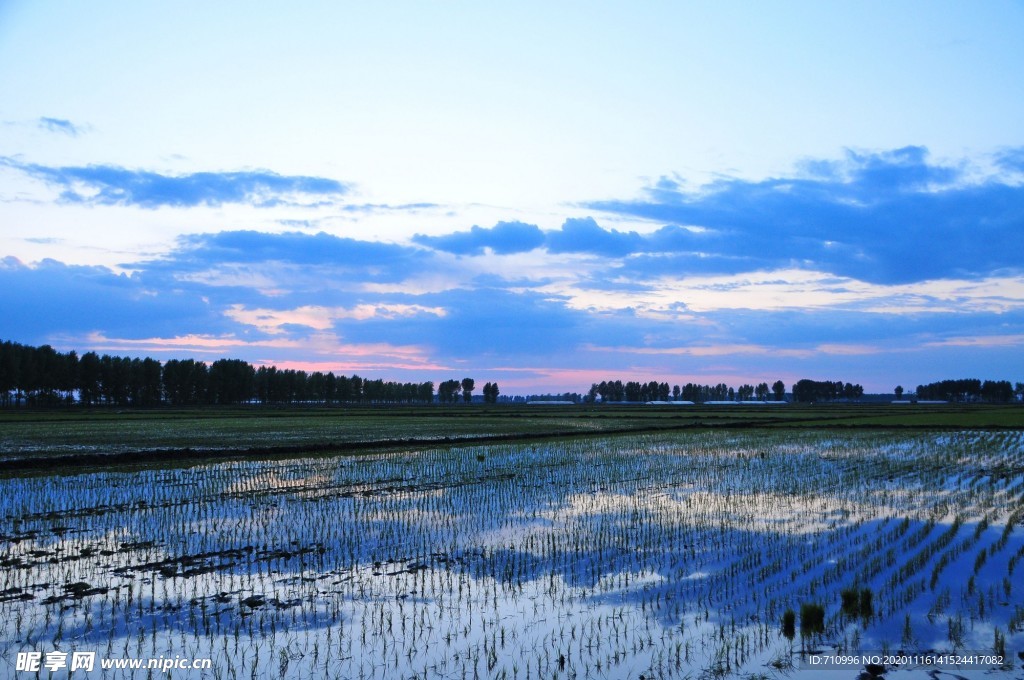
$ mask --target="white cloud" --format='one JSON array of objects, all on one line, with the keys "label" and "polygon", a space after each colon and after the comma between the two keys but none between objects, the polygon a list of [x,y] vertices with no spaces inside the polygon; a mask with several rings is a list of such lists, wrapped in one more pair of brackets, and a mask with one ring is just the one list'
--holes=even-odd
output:
[{"label": "white cloud", "polygon": [[602,312],[633,310],[637,315],[652,318],[691,319],[702,313],[724,310],[788,311],[795,310],[847,310],[868,313],[906,315],[992,312],[997,313],[1024,309],[1024,275],[994,276],[979,280],[948,279],[898,285],[876,284],[804,269],[787,269],[737,274],[681,277],[665,276],[634,282],[621,275],[604,281],[601,288],[595,288],[586,281],[563,280],[545,285],[539,289],[567,297],[569,307]]}]

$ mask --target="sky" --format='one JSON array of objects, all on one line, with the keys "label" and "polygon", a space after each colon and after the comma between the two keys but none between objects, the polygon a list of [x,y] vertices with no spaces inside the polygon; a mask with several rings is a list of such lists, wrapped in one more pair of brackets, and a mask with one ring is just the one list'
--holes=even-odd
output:
[{"label": "sky", "polygon": [[1024,2],[607,2],[423,3],[67,2],[0,0],[0,339],[77,351],[169,358],[239,358],[262,365],[416,382],[466,377],[499,383],[503,394],[582,391],[602,380],[753,384],[806,378],[860,383],[871,393],[951,378],[1024,379]]}]

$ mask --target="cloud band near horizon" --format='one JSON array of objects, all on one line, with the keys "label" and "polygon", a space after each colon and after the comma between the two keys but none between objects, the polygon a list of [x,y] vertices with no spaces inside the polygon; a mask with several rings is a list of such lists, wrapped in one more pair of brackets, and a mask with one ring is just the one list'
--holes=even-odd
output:
[{"label": "cloud band near horizon", "polygon": [[[123,263],[125,273],[46,260],[31,265],[9,258],[0,263],[0,284],[7,293],[0,307],[14,341],[90,350],[89,342],[153,352],[158,358],[218,352],[256,362],[333,365],[399,378],[436,379],[447,371],[555,391],[586,389],[587,384],[557,384],[567,376],[704,382],[812,378],[860,382],[873,389],[960,376],[964,372],[986,378],[1018,378],[1024,335],[1024,187],[1019,151],[1009,150],[994,163],[999,172],[979,178],[964,165],[932,164],[923,148],[910,147],[877,154],[849,153],[840,161],[806,162],[793,176],[755,181],[726,179],[690,191],[677,179],[663,178],[635,199],[590,201],[591,216],[567,218],[556,230],[516,220],[394,242],[316,231],[265,232],[246,228],[184,235],[163,255]],[[350,189],[336,180],[269,173],[198,173],[175,177],[108,166],[49,168],[5,160],[7,165],[62,189],[66,201],[181,209],[232,202],[262,206],[291,197],[336,200]],[[627,218],[650,226],[627,231],[601,226],[601,221]]]}]

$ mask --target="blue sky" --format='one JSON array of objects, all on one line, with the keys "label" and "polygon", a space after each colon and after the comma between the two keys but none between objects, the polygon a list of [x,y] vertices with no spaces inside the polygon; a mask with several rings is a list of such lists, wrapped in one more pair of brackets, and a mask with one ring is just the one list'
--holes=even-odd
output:
[{"label": "blue sky", "polygon": [[254,362],[408,380],[496,379],[506,393],[583,390],[600,378],[740,383],[808,378],[861,382],[871,392],[957,376],[1024,380],[1024,41],[1024,2],[303,3],[285,8],[244,3],[7,2],[0,11],[0,338],[55,347],[157,357],[242,358]]}]

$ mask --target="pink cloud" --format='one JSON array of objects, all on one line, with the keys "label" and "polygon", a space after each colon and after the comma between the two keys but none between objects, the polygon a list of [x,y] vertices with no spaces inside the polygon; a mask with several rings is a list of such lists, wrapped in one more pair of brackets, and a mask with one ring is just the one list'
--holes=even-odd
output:
[{"label": "pink cloud", "polygon": [[220,353],[227,350],[251,347],[302,348],[302,342],[280,338],[255,341],[242,340],[233,335],[217,336],[192,334],[167,338],[126,339],[122,338],[110,338],[98,332],[88,333],[82,340],[68,339],[67,344],[84,347],[86,351],[128,351],[173,352],[185,351],[200,353]]},{"label": "pink cloud", "polygon": [[724,357],[736,355],[770,355],[776,357],[808,358],[814,354],[814,350],[796,349],[787,349],[751,344],[722,344],[718,345],[707,345],[659,348],[643,347],[584,345],[586,351],[620,354],[628,354],[662,356]]},{"label": "pink cloud", "polygon": [[277,350],[286,355],[294,352],[339,358],[324,360],[295,360],[284,357],[274,358],[261,358],[254,361],[255,365],[274,365],[280,368],[293,368],[299,371],[301,366],[315,367],[310,370],[357,371],[415,370],[445,370],[445,366],[435,362],[427,348],[413,345],[393,345],[385,343],[346,344],[332,334],[322,333],[300,340],[277,337],[257,340],[245,340],[232,335],[221,336],[189,335],[165,338],[128,339],[107,337],[100,333],[91,333],[81,340],[68,338],[64,344],[90,351],[131,352],[135,353],[215,355],[219,357],[232,354],[241,359],[254,354],[254,350],[265,356],[265,349]]}]

